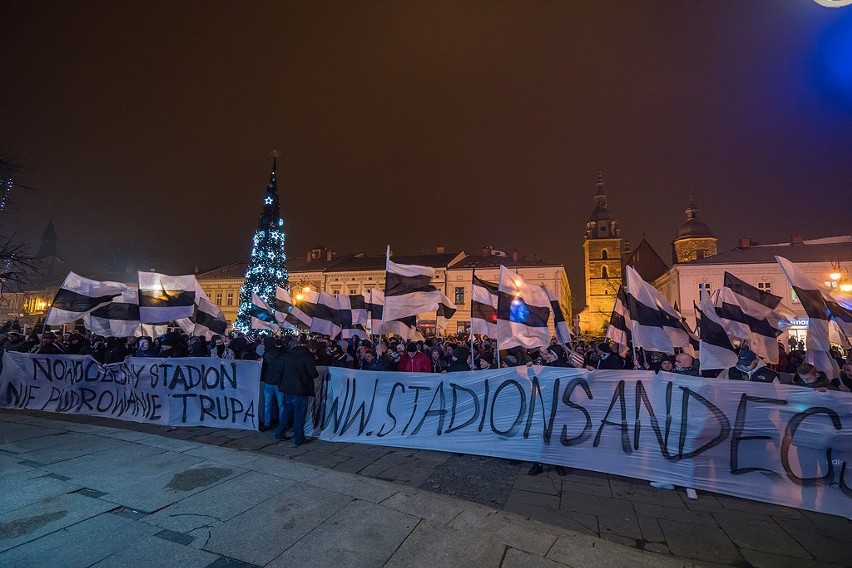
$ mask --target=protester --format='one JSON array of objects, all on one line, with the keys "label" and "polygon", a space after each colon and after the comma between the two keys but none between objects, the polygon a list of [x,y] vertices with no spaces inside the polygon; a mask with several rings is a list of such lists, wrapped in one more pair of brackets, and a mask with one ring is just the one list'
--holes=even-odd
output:
[{"label": "protester", "polygon": [[852,392],[852,361],[848,362],[845,362],[841,369],[840,376],[836,379],[832,379],[832,384],[838,388],[838,390],[845,392]]},{"label": "protester", "polygon": [[428,356],[421,351],[418,351],[416,343],[410,342],[405,350],[405,354],[401,356],[397,368],[398,371],[407,372],[416,372],[429,373],[431,370],[431,365]]},{"label": "protester", "polygon": [[779,382],[779,375],[767,366],[754,352],[747,348],[742,348],[739,353],[736,366],[722,371],[718,378],[726,378],[730,380],[742,380],[755,382],[768,383]]},{"label": "protester", "polygon": [[594,363],[587,366],[588,370],[604,369],[613,370],[623,368],[623,363],[619,355],[612,352],[611,346],[607,343],[604,342],[596,344],[595,351]]},{"label": "protester", "polygon": [[287,439],[286,430],[288,423],[292,420],[295,446],[299,446],[309,441],[304,436],[305,421],[308,408],[308,398],[315,395],[314,379],[319,375],[310,352],[305,346],[293,340],[290,345],[290,351],[284,355],[283,366],[278,387],[284,395],[284,416],[280,418],[278,427],[275,434],[276,439]]},{"label": "protester", "polygon": [[262,361],[261,378],[263,401],[263,420],[258,430],[263,431],[268,430],[285,415],[285,394],[279,390],[279,386],[284,369],[285,350],[277,344],[276,339],[270,336],[264,340],[265,347]]},{"label": "protester", "polygon": [[824,372],[817,370],[812,364],[804,363],[797,368],[795,376],[793,378],[792,384],[798,386],[809,388],[823,393],[829,390],[838,390],[838,386],[831,383]]}]

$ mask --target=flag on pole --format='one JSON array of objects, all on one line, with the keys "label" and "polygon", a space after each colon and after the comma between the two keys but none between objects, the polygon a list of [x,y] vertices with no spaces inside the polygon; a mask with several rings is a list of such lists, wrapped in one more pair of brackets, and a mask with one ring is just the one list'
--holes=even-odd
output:
[{"label": "flag on pole", "polygon": [[379,335],[383,333],[382,327],[384,300],[384,292],[378,289],[372,289],[363,293],[364,296],[370,334]]},{"label": "flag on pole", "polygon": [[310,318],[310,331],[327,335],[334,340],[341,332],[341,328],[336,322],[338,318],[338,297],[325,292],[308,291],[302,293],[302,299],[297,303],[297,307]]},{"label": "flag on pole", "polygon": [[485,335],[494,339],[497,335],[497,310],[499,293],[497,284],[485,281],[473,274],[471,292],[471,334]]},{"label": "flag on pole", "polygon": [[450,299],[442,293],[440,293],[440,302],[436,314],[436,331],[440,331],[442,335],[445,333],[448,322],[453,316],[456,313],[457,309]]},{"label": "flag on pole", "polygon": [[554,320],[557,342],[563,345],[571,343],[572,338],[572,334],[564,316],[564,313],[555,294],[543,284],[541,284],[549,300]]},{"label": "flag on pole", "polygon": [[626,292],[623,286],[620,286],[618,291],[609,323],[607,327],[606,337],[621,346],[620,352],[630,345],[631,337],[631,324]]},{"label": "flag on pole", "polygon": [[368,337],[365,327],[368,321],[367,312],[367,302],[363,294],[338,295],[338,309],[335,323],[341,330],[340,334],[342,339],[349,339],[354,337],[358,337],[364,339]]},{"label": "flag on pole", "polygon": [[787,259],[776,255],[776,260],[793,288],[809,319],[806,341],[806,360],[831,378],[839,377],[840,368],[830,352],[829,322],[831,317],[823,291],[820,286],[815,283],[799,268]]},{"label": "flag on pole", "polygon": [[227,328],[227,323],[220,307],[209,300],[209,299],[199,287],[200,294],[197,297],[198,302],[195,310],[193,335],[198,336],[202,336],[209,340],[215,335],[225,335]]},{"label": "flag on pole", "polygon": [[641,348],[646,350],[674,354],[676,348],[690,348],[692,336],[683,323],[682,317],[656,289],[645,281],[630,265],[625,266],[627,287],[626,296],[630,322],[630,330],[634,348]]},{"label": "flag on pole", "polygon": [[526,348],[545,347],[550,344],[550,335],[548,324],[551,310],[550,301],[546,292],[541,286],[531,286],[525,282],[521,276],[501,265],[498,290],[497,329],[498,349],[502,350],[518,346]]},{"label": "flag on pole", "polygon": [[738,356],[727,334],[723,323],[716,314],[715,308],[709,297],[705,293],[701,298],[701,306],[694,306],[696,311],[699,315],[699,370],[716,369],[727,369],[737,364]]},{"label": "flag on pole", "polygon": [[[436,313],[441,299],[441,292],[430,283],[436,271],[432,268],[424,266],[399,264],[390,260],[390,248],[388,247],[386,262],[386,282],[384,294],[383,323],[383,333],[398,333],[388,328],[388,324],[396,320],[403,321],[403,326],[391,326],[410,333],[416,333],[416,326],[409,325],[412,317],[416,319],[419,314],[428,312]],[[405,339],[413,338],[399,333]]]},{"label": "flag on pole", "polygon": [[69,272],[56,294],[45,320],[45,324],[52,325],[61,325],[76,321],[96,309],[106,305],[129,289],[126,285],[116,282],[104,282],[93,280],[80,276],[73,272]]},{"label": "flag on pole", "polygon": [[135,335],[140,326],[138,298],[137,289],[128,289],[109,303],[94,310],[87,315],[83,317],[85,327],[94,334],[106,337],[127,337]]},{"label": "flag on pole", "polygon": [[778,353],[777,338],[782,332],[780,328],[786,318],[777,310],[781,302],[780,297],[759,289],[725,272],[724,277],[724,286],[713,294],[714,310],[729,337],[748,342],[749,348],[766,361],[774,364],[778,364]]},{"label": "flag on pole", "polygon": [[251,328],[255,329],[275,331],[279,328],[275,313],[269,305],[261,298],[256,294],[252,293],[252,303],[250,308],[251,324]]},{"label": "flag on pole", "polygon": [[194,275],[171,276],[152,272],[143,272],[138,272],[139,286],[138,290],[140,318],[143,323],[163,323],[193,316],[195,308],[196,296],[199,285]]}]

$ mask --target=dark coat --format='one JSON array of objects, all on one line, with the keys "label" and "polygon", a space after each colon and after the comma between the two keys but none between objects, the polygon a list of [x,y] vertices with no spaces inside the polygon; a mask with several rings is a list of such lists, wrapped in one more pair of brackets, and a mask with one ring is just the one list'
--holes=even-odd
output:
[{"label": "dark coat", "polygon": [[825,373],[818,371],[818,377],[817,381],[810,383],[805,383],[797,373],[793,378],[792,384],[797,386],[814,389],[821,388],[825,388],[829,390],[838,390],[838,387],[830,382]]},{"label": "dark coat", "polygon": [[605,359],[598,359],[596,363],[596,369],[605,369],[609,370],[618,369],[623,369],[623,362],[618,354],[612,353]]},{"label": "dark coat", "polygon": [[310,352],[303,346],[298,346],[284,355],[281,381],[278,386],[279,390],[285,394],[301,396],[315,396],[314,380],[319,374]]},{"label": "dark coat", "polygon": [[753,372],[750,379],[747,374],[735,367],[731,367],[728,371],[728,380],[749,380],[753,382],[770,383],[774,382],[779,377],[778,373],[767,367],[761,367]]},{"label": "dark coat", "polygon": [[268,349],[264,352],[262,365],[261,382],[272,385],[279,385],[284,371],[284,362],[285,354],[284,350],[278,347],[273,347]]},{"label": "dark coat", "polygon": [[852,376],[848,376],[841,371],[839,378],[833,379],[832,378],[831,382],[834,386],[839,387],[842,385],[846,386],[848,388],[852,389]]}]

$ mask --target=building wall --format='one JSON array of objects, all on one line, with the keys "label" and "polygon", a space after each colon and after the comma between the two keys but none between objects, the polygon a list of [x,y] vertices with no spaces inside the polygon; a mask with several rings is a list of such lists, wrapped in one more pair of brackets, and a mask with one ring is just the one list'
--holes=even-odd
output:
[{"label": "building wall", "polygon": [[[595,335],[602,335],[611,315],[618,289],[622,281],[622,269],[621,256],[623,239],[619,237],[606,239],[588,239],[583,243],[584,253],[585,281],[586,293],[586,307],[581,314],[580,321],[580,332]],[[607,258],[603,258],[605,250]]]},{"label": "building wall", "polygon": [[717,255],[717,239],[710,237],[705,238],[689,238],[677,240],[673,242],[675,262],[680,263],[690,262],[699,258],[704,258]]}]

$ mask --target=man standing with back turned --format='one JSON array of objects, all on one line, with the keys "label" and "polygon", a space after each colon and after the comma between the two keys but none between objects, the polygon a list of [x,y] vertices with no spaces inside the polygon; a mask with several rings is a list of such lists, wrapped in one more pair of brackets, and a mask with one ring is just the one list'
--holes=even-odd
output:
[{"label": "man standing with back turned", "polygon": [[279,439],[286,439],[284,431],[292,416],[295,446],[299,446],[307,442],[304,433],[305,422],[308,406],[308,399],[315,395],[314,379],[319,376],[312,355],[305,346],[293,340],[290,351],[284,355],[283,369],[278,389],[284,394],[285,404],[284,415],[280,420],[275,436]]}]

